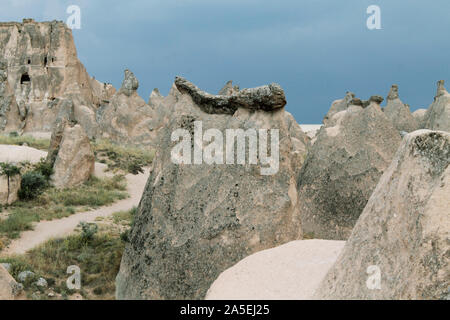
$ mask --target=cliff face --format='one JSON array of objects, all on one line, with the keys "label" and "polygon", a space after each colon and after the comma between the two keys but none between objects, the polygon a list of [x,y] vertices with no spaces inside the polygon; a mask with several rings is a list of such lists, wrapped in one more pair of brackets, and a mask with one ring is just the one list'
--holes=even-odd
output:
[{"label": "cliff face", "polygon": [[0,93],[1,106],[0,117],[0,130],[25,132],[34,131],[50,131],[59,110],[60,105],[66,100],[72,100],[74,105],[74,114],[76,119],[85,129],[90,136],[96,135],[98,130],[95,121],[95,112],[97,107],[115,91],[112,86],[103,84],[89,77],[84,67],[78,59],[71,31],[63,22],[36,22],[31,19],[24,19],[22,23],[0,23],[0,58],[1,62]]}]

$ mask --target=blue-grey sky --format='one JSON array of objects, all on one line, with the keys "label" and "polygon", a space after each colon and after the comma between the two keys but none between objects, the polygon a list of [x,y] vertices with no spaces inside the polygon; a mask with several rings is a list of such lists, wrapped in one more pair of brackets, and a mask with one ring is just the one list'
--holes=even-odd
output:
[{"label": "blue-grey sky", "polygon": [[[167,94],[176,75],[184,76],[205,91],[216,93],[226,81],[233,80],[243,88],[277,82],[284,88],[288,102],[287,108],[300,123],[320,123],[332,101],[343,97],[348,90],[355,92],[358,97],[365,99],[374,94],[386,96],[392,83],[398,83],[402,101],[411,105],[412,110],[429,106],[435,94],[437,80],[443,79],[450,83],[450,1],[446,0],[278,0],[69,0],[1,0],[0,21],[19,21],[27,17],[40,21],[56,20],[68,21],[67,7],[73,3],[81,8],[81,29],[73,31],[79,57],[91,75],[104,82],[110,82],[120,88],[124,68],[132,70],[140,81],[139,93],[146,101],[153,87],[158,87],[163,94]],[[381,30],[368,30],[366,8],[371,5],[378,5],[381,9]]]}]

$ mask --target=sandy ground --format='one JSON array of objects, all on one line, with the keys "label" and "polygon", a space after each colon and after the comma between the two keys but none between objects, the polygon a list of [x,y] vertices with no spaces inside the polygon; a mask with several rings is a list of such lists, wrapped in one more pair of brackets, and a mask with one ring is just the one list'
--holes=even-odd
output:
[{"label": "sandy ground", "polygon": [[[138,175],[126,174],[127,186],[127,190],[130,196],[129,198],[115,202],[114,204],[89,211],[77,213],[68,217],[51,221],[42,221],[36,224],[33,230],[23,232],[20,238],[12,241],[8,247],[0,253],[3,256],[18,254],[22,254],[40,244],[52,238],[63,237],[73,232],[74,230],[81,221],[92,222],[98,217],[106,217],[116,212],[129,210],[134,206],[138,206],[150,172],[147,167],[144,173]],[[42,157],[46,157],[46,152],[27,147],[4,145],[0,145],[0,162],[9,159],[14,162],[23,161],[18,159],[26,159],[32,162],[37,162]],[[103,171],[107,165],[96,162],[94,175],[99,177],[112,175]]]},{"label": "sandy ground", "polygon": [[206,297],[207,300],[278,300],[282,299],[299,300],[310,299],[321,281],[336,260],[346,241],[316,240],[300,240],[288,243],[278,247],[258,252],[245,258],[232,267],[223,272],[211,286]]},{"label": "sandy ground", "polygon": [[39,150],[34,148],[22,146],[10,145],[0,145],[0,162],[14,162],[16,163],[25,161],[29,161],[33,163],[39,162],[41,158],[45,158],[47,156],[47,152]]}]

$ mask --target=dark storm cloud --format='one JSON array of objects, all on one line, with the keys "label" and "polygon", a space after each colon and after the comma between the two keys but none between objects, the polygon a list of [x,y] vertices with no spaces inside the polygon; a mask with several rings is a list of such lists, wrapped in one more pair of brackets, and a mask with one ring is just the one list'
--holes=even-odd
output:
[{"label": "dark storm cloud", "polygon": [[[1,21],[20,20],[25,17],[32,17],[38,20],[66,20],[68,15],[65,11],[69,4],[78,4],[82,11],[82,29],[73,31],[79,55],[90,74],[100,80],[120,86],[124,68],[130,68],[140,80],[140,94],[146,99],[154,87],[159,87],[166,95],[176,75],[183,75],[206,91],[217,92],[226,81],[232,79],[242,87],[251,87],[273,82],[281,83],[289,100],[287,108],[300,123],[320,123],[333,100],[340,98],[350,89],[363,99],[375,94],[386,95],[392,83],[399,83],[401,99],[415,108],[429,106],[435,94],[435,82],[440,79],[450,80],[449,60],[450,4],[448,0],[421,1],[363,0],[310,0],[274,1],[238,0],[116,1],[74,0],[70,1],[2,0]],[[373,3],[381,7],[382,30],[368,30],[366,26],[366,8]]]}]

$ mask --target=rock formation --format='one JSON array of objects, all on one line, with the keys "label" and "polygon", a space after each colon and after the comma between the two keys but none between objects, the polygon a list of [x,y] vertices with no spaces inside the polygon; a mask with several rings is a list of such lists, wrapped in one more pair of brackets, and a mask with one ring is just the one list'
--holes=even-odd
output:
[{"label": "rock formation", "polygon": [[234,93],[238,93],[240,91],[239,86],[233,86],[232,82],[231,80],[227,82],[223,88],[219,91],[218,95],[223,95],[230,96],[234,94]]},{"label": "rock formation", "polygon": [[[171,112],[161,131],[157,155],[130,234],[130,242],[125,249],[116,283],[116,296],[120,299],[204,299],[207,290],[220,273],[250,254],[301,238],[295,175],[296,164],[289,156],[296,152],[291,133],[284,108],[285,99],[283,90],[275,84],[254,89],[246,89],[230,96],[206,94],[185,79],[176,78],[175,85],[160,107]],[[279,169],[271,175],[261,174],[264,169],[277,161],[265,161],[263,153],[257,158],[267,164],[249,162],[255,157],[254,148],[245,148],[244,164],[235,163],[234,152],[230,152],[232,163],[222,164],[225,153],[220,144],[220,136],[227,137],[228,129],[242,129],[242,133],[260,132],[259,128],[271,135],[270,154],[275,157],[277,153],[276,138],[269,129],[279,129]],[[178,153],[173,157],[174,148],[180,143],[170,138],[181,129],[188,148],[204,146],[203,162],[194,153],[194,164],[179,163]],[[225,138],[221,141],[234,147],[236,139],[231,136],[230,140]],[[219,145],[214,152],[210,151],[212,137]],[[264,134],[260,133],[259,146],[264,151]],[[202,141],[198,139],[199,125],[205,134]],[[194,141],[189,138],[189,134],[195,134]],[[191,152],[186,149],[186,155],[192,156]]]},{"label": "rock formation", "polygon": [[15,297],[20,293],[21,289],[20,285],[19,285],[4,267],[0,264],[0,301],[3,300],[14,300]]},{"label": "rock formation", "polygon": [[311,299],[318,286],[336,260],[346,241],[316,240],[298,240],[273,248],[258,252],[244,259],[222,273],[207,292],[206,300],[277,300],[281,299],[292,300],[298,300]]},{"label": "rock formation", "polygon": [[95,157],[88,138],[83,128],[78,124],[72,124],[66,121],[61,121],[55,129],[52,135],[51,145],[47,160],[53,163],[54,174],[52,176],[52,182],[56,188],[63,188],[75,186],[81,184],[90,178],[94,171],[95,161]]},{"label": "rock formation", "polygon": [[349,106],[351,101],[355,98],[355,94],[351,92],[347,92],[345,98],[343,99],[337,100],[332,103],[331,107],[328,112],[323,121],[324,125],[329,125],[328,121],[333,117],[333,115],[339,112],[347,110]]},{"label": "rock formation", "polygon": [[90,136],[96,135],[95,110],[104,97],[102,90],[98,90],[99,84],[95,85],[94,80],[90,78],[84,67],[78,59],[71,31],[64,23],[55,21],[38,23],[30,19],[24,19],[23,23],[0,23],[0,56],[5,61],[7,82],[14,96],[12,104],[9,109],[2,108],[1,121],[4,130],[32,132],[51,131],[60,107],[60,102],[66,98],[73,101],[78,122],[83,126]]},{"label": "rock formation", "polygon": [[449,259],[450,245],[450,218],[449,214],[450,200],[450,134],[446,132],[421,130],[406,135],[393,161],[380,180],[355,227],[340,256],[316,292],[316,297],[320,299],[443,299],[448,298],[448,289],[450,285],[450,263]]},{"label": "rock formation", "polygon": [[14,93],[7,80],[8,78],[8,71],[7,60],[0,60],[0,130],[9,131],[9,132],[21,129],[22,118],[19,111],[15,98]]},{"label": "rock formation", "polygon": [[271,111],[286,106],[286,101],[284,93],[281,87],[277,84],[272,84],[256,88],[244,89],[236,93],[229,96],[213,95],[205,92],[201,90],[193,84],[181,77],[176,77],[175,84],[180,92],[189,94],[197,105],[202,108],[203,112],[214,114],[234,114],[238,108],[243,108],[253,110],[258,110]]},{"label": "rock formation", "polygon": [[423,129],[425,125],[425,121],[427,112],[427,109],[418,109],[412,113],[412,115],[416,120],[419,129]]},{"label": "rock formation", "polygon": [[154,116],[154,110],[138,95],[137,90],[139,85],[137,79],[131,71],[125,69],[125,74],[122,86],[110,99],[109,103],[103,104],[97,111],[96,116],[99,126],[101,134],[99,137],[109,139],[120,143],[141,144],[152,144],[154,135],[152,133],[151,126]]},{"label": "rock formation", "polygon": [[425,117],[424,124],[424,128],[432,130],[440,130],[450,132],[450,95],[447,91],[444,86],[444,80],[440,80],[437,85],[437,93],[433,103],[429,108]]},{"label": "rock formation", "polygon": [[16,201],[18,200],[18,192],[20,188],[21,184],[21,176],[19,175],[15,175],[10,177],[8,182],[8,177],[4,176],[0,176],[0,204],[3,205],[11,204]]},{"label": "rock formation", "polygon": [[419,128],[417,121],[412,115],[408,106],[406,105],[400,100],[398,92],[398,86],[393,84],[387,98],[387,104],[383,111],[388,119],[392,122],[395,128],[399,131],[411,132]]},{"label": "rock formation", "polygon": [[157,106],[161,103],[164,98],[161,94],[158,88],[155,88],[152,92],[149,98],[148,105],[152,107],[156,107]]},{"label": "rock formation", "polygon": [[400,135],[383,113],[378,103],[381,99],[373,99],[368,107],[364,107],[352,105],[346,110],[335,113],[327,122],[329,126],[322,127],[308,153],[306,160],[299,174],[297,187],[299,194],[302,228],[305,234],[309,233],[316,238],[341,240],[347,238],[366,204],[381,175],[390,163],[401,141]]}]

